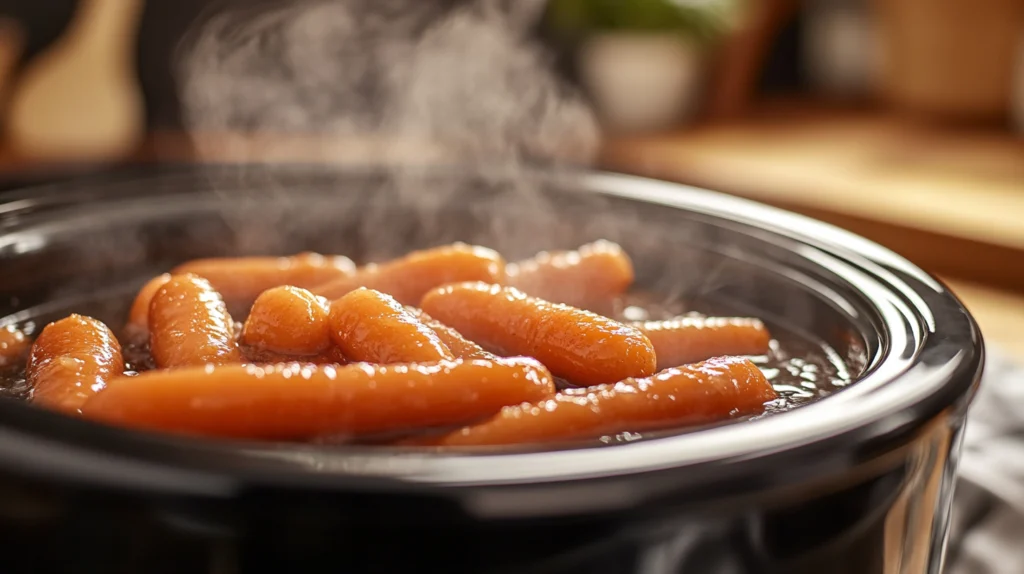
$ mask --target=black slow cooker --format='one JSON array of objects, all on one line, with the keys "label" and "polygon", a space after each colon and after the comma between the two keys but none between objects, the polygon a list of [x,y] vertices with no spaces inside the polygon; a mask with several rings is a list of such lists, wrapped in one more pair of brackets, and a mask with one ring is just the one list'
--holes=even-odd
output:
[{"label": "black slow cooker", "polygon": [[829,345],[850,372],[852,384],[817,402],[773,416],[626,444],[440,454],[395,447],[263,444],[205,441],[121,430],[55,414],[11,398],[0,400],[0,546],[4,573],[29,572],[237,572],[713,574],[938,574],[941,570],[965,413],[980,377],[984,350],[976,323],[942,283],[884,248],[827,224],[725,195],[661,182],[601,173],[480,170],[222,166],[166,169],[152,175],[111,177],[6,193],[0,206],[0,317],[35,329],[73,310],[122,321],[133,293],[146,279],[190,258],[234,254],[286,254],[309,250],[375,260],[457,240],[488,245],[513,258],[602,238],[619,242],[633,256],[639,286],[670,299],[726,304]]}]

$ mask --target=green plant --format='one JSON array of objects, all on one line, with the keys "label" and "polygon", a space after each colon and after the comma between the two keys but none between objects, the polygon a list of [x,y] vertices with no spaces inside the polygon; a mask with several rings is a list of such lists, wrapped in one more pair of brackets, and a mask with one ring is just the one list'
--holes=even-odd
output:
[{"label": "green plant", "polygon": [[712,40],[726,33],[737,7],[737,0],[553,0],[549,3],[546,15],[546,23],[551,30],[561,35],[576,37],[600,31],[667,32],[680,34],[700,40]]}]

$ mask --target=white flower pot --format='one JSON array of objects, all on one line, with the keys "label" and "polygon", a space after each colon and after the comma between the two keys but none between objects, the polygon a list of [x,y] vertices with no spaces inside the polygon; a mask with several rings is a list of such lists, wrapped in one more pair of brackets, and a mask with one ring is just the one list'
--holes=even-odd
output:
[{"label": "white flower pot", "polygon": [[671,127],[691,118],[697,110],[704,82],[703,53],[696,44],[678,35],[631,33],[608,33],[595,36],[584,43],[579,56],[579,66],[582,80],[589,92],[606,127],[619,131],[647,131]]}]

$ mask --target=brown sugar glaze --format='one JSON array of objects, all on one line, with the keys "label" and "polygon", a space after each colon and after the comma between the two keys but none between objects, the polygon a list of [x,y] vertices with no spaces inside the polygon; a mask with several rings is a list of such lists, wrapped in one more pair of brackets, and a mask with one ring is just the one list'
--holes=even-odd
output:
[{"label": "brown sugar glaze", "polygon": [[[775,415],[823,398],[849,385],[859,373],[860,365],[847,363],[842,356],[823,341],[807,333],[797,332],[786,324],[766,318],[765,322],[773,337],[768,354],[750,358],[764,373],[779,394],[779,399],[768,405],[764,413],[753,418]],[[16,315],[5,318],[2,325],[15,325],[33,339],[48,322],[76,312],[94,317],[112,326],[126,324],[131,304],[140,283],[126,288],[74,299],[67,299],[23,311]],[[651,293],[635,292],[619,298],[606,313],[613,318],[626,321],[662,320],[683,316],[743,316],[748,314],[725,303],[704,300],[664,302],[664,298]],[[146,342],[134,339],[122,329],[115,329],[121,342],[127,375],[155,368]],[[0,398],[27,399],[31,393],[25,379],[24,362],[19,361],[14,365],[0,369]],[[688,432],[703,427],[690,427],[683,429],[636,433],[626,433],[602,438],[601,442],[611,444]],[[245,317],[236,316],[236,333],[240,333]],[[743,418],[735,418],[719,424],[731,424]],[[563,387],[566,381],[555,381]]]}]

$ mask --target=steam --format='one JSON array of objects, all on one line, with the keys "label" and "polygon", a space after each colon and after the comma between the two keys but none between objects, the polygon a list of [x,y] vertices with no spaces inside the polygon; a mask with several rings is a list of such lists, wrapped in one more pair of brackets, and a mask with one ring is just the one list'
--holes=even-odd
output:
[{"label": "steam", "polygon": [[[413,249],[460,240],[484,244],[514,259],[543,250],[572,248],[599,238],[620,242],[636,255],[664,250],[666,237],[656,232],[633,210],[609,207],[600,196],[590,195],[576,204],[588,213],[567,226],[564,206],[557,206],[530,175],[530,164],[586,164],[594,160],[600,141],[596,119],[586,101],[551,68],[551,56],[531,34],[546,4],[546,0],[304,0],[221,11],[198,26],[182,48],[180,83],[186,121],[201,155],[214,160],[227,150],[236,159],[257,163],[276,159],[359,163],[368,159],[388,166],[386,181],[360,184],[359,190],[330,189],[329,205],[314,210],[302,205],[294,186],[255,169],[246,175],[246,185],[260,188],[265,200],[237,194],[237,186],[218,192],[235,194],[223,217],[236,232],[236,248],[248,253],[268,252],[303,236],[307,228],[337,227],[357,230],[359,246],[340,238],[335,249],[364,262],[392,258]],[[695,275],[683,263],[658,266],[659,289],[667,298],[714,289],[715,274]],[[438,162],[456,163],[467,178],[429,178],[418,167]],[[320,136],[316,146],[299,146],[289,136]],[[207,134],[240,134],[225,151],[224,139],[206,140]],[[273,209],[265,209],[267,192],[272,193]],[[571,171],[561,181],[573,188]],[[390,198],[367,204],[366,197]]]},{"label": "steam", "polygon": [[[527,175],[527,164],[590,164],[597,152],[601,136],[592,110],[578,92],[552,69],[552,56],[532,34],[547,0],[301,0],[221,11],[199,24],[181,46],[179,81],[185,119],[201,158],[215,160],[227,153],[233,159],[256,164],[275,160],[386,165],[388,176],[376,189],[332,190],[330,217],[360,217],[356,227],[366,248],[362,260],[383,260],[426,245],[466,239],[464,226],[443,214],[462,192],[456,182],[424,178],[420,168],[439,163],[455,164],[474,181],[478,192],[489,194],[487,203],[461,211],[486,231],[478,242],[509,253],[558,247],[560,238],[579,234],[563,228],[549,200]],[[319,215],[308,211],[282,222],[269,213],[263,225],[252,225],[251,209],[226,212],[224,218],[237,231],[240,250],[251,252],[267,251],[278,238],[265,229],[296,229]],[[393,203],[418,214],[416,238],[396,231],[395,205],[381,204],[368,209],[358,196],[393,196]],[[274,204],[293,207],[295,193],[270,177],[258,182],[263,192],[274,191]],[[232,202],[260,202],[236,194]]]},{"label": "steam", "polygon": [[[526,158],[587,163],[593,159],[599,143],[598,126],[587,103],[550,68],[550,55],[529,36],[545,4],[545,0],[303,0],[282,5],[239,8],[220,12],[199,25],[183,45],[179,77],[186,127],[196,135],[196,145],[202,157],[218,158],[228,144],[233,157],[254,162],[291,153],[314,160],[346,160],[355,146],[375,159],[396,164],[441,157],[461,163],[514,165]],[[289,134],[320,137],[319,144],[299,150]],[[197,134],[246,134],[214,142]]]}]

